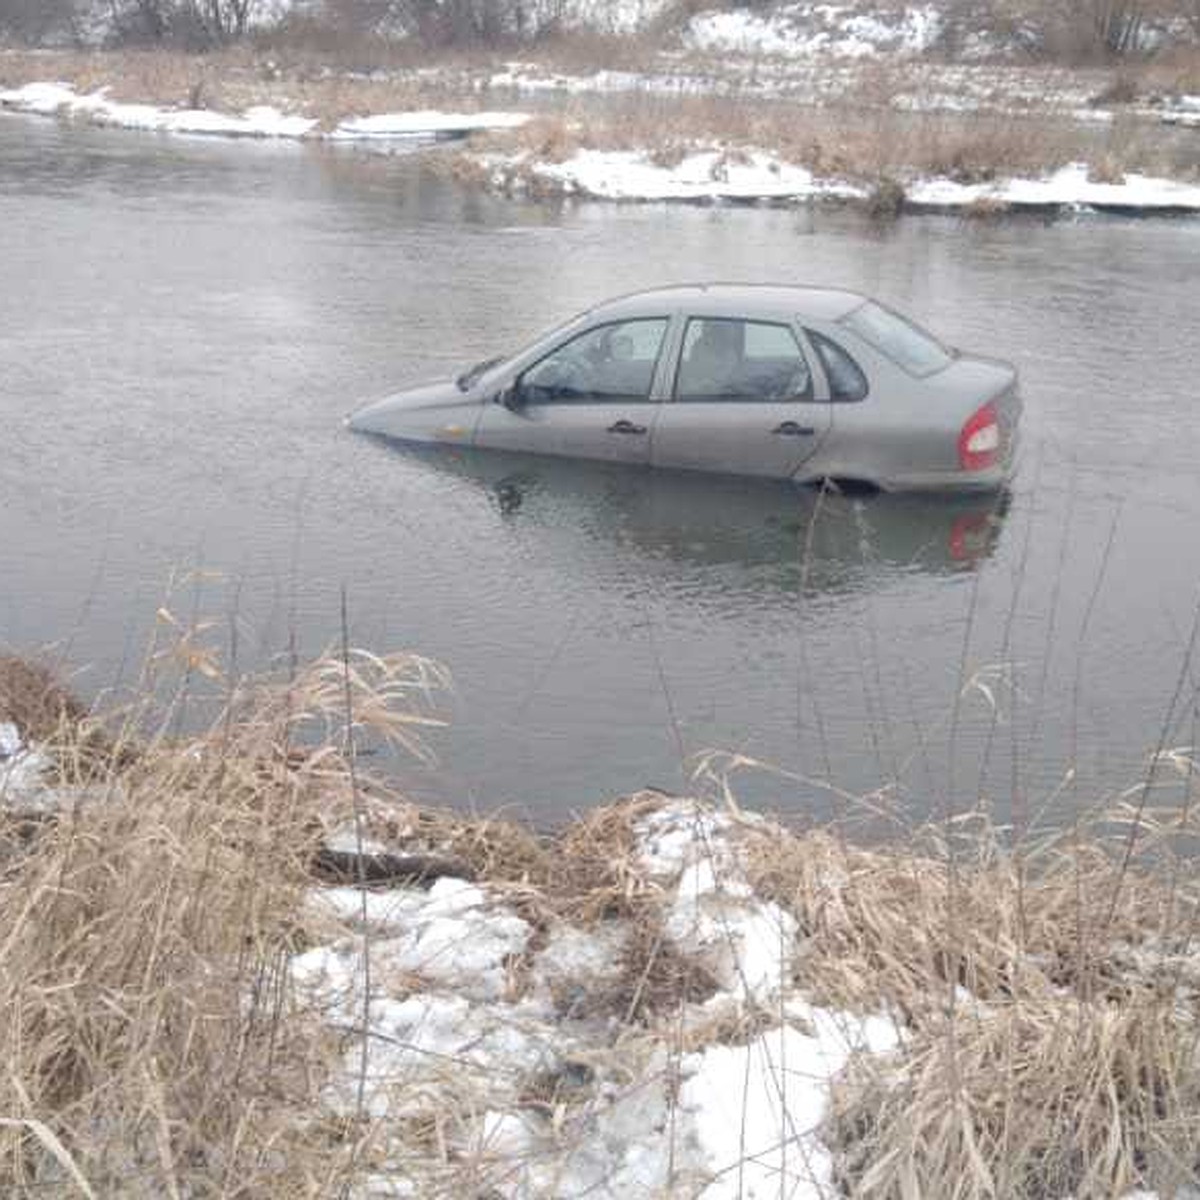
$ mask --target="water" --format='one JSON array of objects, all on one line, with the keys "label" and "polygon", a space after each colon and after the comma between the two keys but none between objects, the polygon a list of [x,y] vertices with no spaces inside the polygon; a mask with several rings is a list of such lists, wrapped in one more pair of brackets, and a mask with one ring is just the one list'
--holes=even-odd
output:
[{"label": "water", "polygon": [[[414,795],[484,809],[510,804],[546,821],[646,783],[678,789],[701,751],[718,747],[774,766],[736,775],[740,794],[801,816],[822,817],[883,786],[872,802],[916,817],[985,796],[1001,815],[1057,819],[1142,777],[1155,746],[1193,745],[1198,665],[1186,658],[1200,578],[1196,313],[1200,223],[1093,219],[981,223],[929,217],[878,229],[851,212],[536,205],[467,193],[398,156],[162,138],[0,118],[0,647],[65,656],[85,695],[130,685],[159,605],[215,621],[210,637],[247,669],[277,663],[293,641],[306,656],[338,643],[343,588],[354,641],[375,649],[412,648],[446,663],[456,686],[440,707],[453,724],[433,737],[438,765],[390,764]],[[409,454],[343,432],[340,417],[367,396],[501,352],[589,303],[642,286],[698,278],[787,279],[862,288],[918,316],[954,343],[1017,361],[1026,391],[1025,456],[1010,496],[995,502],[833,497],[824,502],[787,488],[565,463]]]}]

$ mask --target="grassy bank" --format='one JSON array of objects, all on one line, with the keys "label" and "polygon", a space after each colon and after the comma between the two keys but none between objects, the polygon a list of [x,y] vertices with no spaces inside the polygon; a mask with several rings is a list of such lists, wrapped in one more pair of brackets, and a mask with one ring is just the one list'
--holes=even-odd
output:
[{"label": "grassy bank", "polygon": [[[1175,851],[1194,831],[1191,809],[1154,812],[1149,787],[1127,792],[1123,806],[1037,842],[1016,843],[973,808],[887,847],[855,845],[842,828],[792,828],[736,808],[645,793],[597,808],[553,833],[498,819],[419,809],[363,770],[365,745],[391,739],[414,753],[442,675],[415,656],[334,656],[281,681],[231,683],[186,637],[153,661],[178,668],[122,709],[90,715],[49,673],[11,658],[0,663],[0,723],[16,724],[24,748],[0,765],[5,807],[0,885],[1,1177],[6,1194],[123,1196],[566,1195],[602,1159],[609,1195],[847,1194],[857,1196],[1116,1197],[1142,1186],[1172,1197],[1200,1176],[1200,1077],[1196,1055],[1199,969],[1195,872]],[[717,1064],[735,1065],[725,1160],[705,1140]],[[846,1035],[845,1062],[814,1084],[795,1057],[828,1030]],[[179,708],[202,698],[224,695],[206,733],[178,735]],[[891,1029],[886,1049],[852,1032],[870,1019]],[[1162,768],[1193,772],[1178,754]]]},{"label": "grassy bank", "polygon": [[[653,165],[670,168],[697,151],[715,151],[734,162],[752,152],[869,190],[933,176],[966,184],[1042,176],[1070,163],[1085,163],[1092,180],[1112,183],[1131,173],[1188,181],[1200,178],[1200,155],[1194,129],[1161,126],[1155,107],[1167,96],[1200,91],[1200,71],[1188,57],[1113,71],[1032,66],[1008,68],[915,62],[815,65],[744,61],[721,63],[702,56],[658,62],[644,49],[620,62],[622,75],[595,75],[609,67],[615,39],[550,43],[516,66],[497,54],[444,52],[434,61],[416,61],[407,47],[381,43],[368,52],[324,47],[235,47],[200,56],[160,50],[85,53],[0,53],[0,86],[55,79],[87,92],[106,87],[113,99],[235,114],[263,105],[316,120],[324,132],[355,116],[434,108],[462,112],[511,106],[536,111],[538,119],[522,130],[475,141],[453,169],[473,178],[492,180],[479,155],[510,162],[509,177],[527,177],[529,168],[563,162],[581,151],[636,151]],[[1081,119],[1096,105],[1104,120]],[[553,191],[553,183],[542,177],[537,190]]]}]

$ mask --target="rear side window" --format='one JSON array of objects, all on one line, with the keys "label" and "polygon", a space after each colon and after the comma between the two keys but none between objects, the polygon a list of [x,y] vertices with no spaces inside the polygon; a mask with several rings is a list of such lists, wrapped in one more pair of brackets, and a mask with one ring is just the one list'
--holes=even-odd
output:
[{"label": "rear side window", "polygon": [[812,398],[812,380],[808,363],[791,328],[784,324],[723,318],[691,318],[686,329],[676,382],[676,399],[682,402],[777,402]]},{"label": "rear side window", "polygon": [[835,402],[857,402],[865,398],[869,389],[867,377],[857,362],[846,350],[831,339],[812,330],[806,330],[821,360],[829,383],[831,400]]},{"label": "rear side window", "polygon": [[841,322],[912,375],[923,377],[945,368],[952,360],[950,353],[931,335],[907,319],[871,300],[843,318]]}]

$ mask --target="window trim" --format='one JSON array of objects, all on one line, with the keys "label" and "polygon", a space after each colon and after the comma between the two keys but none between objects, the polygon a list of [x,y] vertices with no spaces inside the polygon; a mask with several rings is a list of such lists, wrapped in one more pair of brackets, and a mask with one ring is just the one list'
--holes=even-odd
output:
[{"label": "window trim", "polygon": [[[871,395],[870,377],[857,358],[841,343],[828,335],[810,327],[805,327],[804,332],[812,344],[814,353],[819,361],[826,380],[830,403],[838,404],[861,403]],[[827,363],[822,349],[823,345],[831,346],[846,357],[862,381],[862,390],[860,396],[840,396],[836,394],[833,374]]]},{"label": "window trim", "polygon": [[652,365],[646,396],[635,399],[627,396],[618,398],[580,400],[530,399],[525,402],[531,406],[559,405],[564,406],[656,404],[660,402],[656,399],[656,387],[665,352],[668,346],[672,324],[672,317],[666,313],[661,315],[628,317],[606,321],[580,329],[548,350],[538,358],[524,366],[513,379],[512,385],[519,392],[523,391],[525,378],[528,373],[576,341],[602,330],[640,323],[661,322],[663,328],[656,356]]},{"label": "window trim", "polygon": [[[678,404],[731,404],[735,405],[762,404],[786,405],[815,402],[815,376],[812,365],[806,353],[803,341],[798,335],[795,325],[785,320],[772,320],[743,316],[688,314],[683,317],[680,328],[674,373],[669,394],[670,402]],[[680,382],[688,334],[691,324],[698,321],[723,322],[774,327],[786,330],[792,339],[799,357],[806,369],[808,382],[805,392],[774,399],[761,396],[716,396],[704,399],[690,399],[680,396]]]}]

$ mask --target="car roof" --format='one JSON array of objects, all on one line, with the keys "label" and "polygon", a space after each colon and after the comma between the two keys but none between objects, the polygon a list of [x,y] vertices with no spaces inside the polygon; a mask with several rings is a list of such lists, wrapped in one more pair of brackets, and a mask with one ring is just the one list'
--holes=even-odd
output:
[{"label": "car roof", "polygon": [[625,295],[595,306],[583,315],[622,318],[658,315],[681,308],[697,315],[718,315],[792,319],[797,316],[829,321],[836,320],[862,305],[868,298],[853,291],[798,285],[730,283],[710,283],[678,284]]}]

